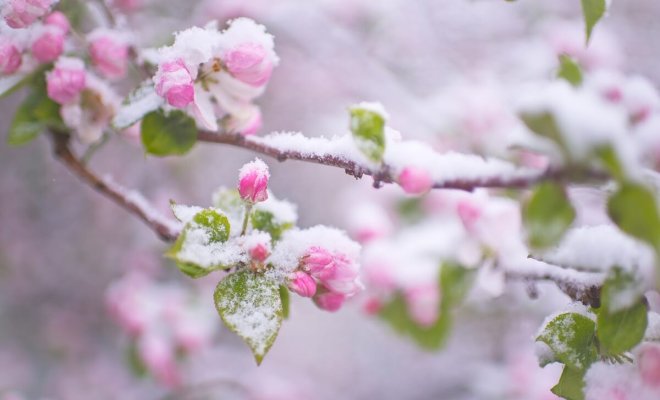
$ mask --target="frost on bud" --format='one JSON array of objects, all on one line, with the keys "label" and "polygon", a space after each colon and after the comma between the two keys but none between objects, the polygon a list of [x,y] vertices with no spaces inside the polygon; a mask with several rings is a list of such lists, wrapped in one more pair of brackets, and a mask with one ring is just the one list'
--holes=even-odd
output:
[{"label": "frost on bud", "polygon": [[313,298],[315,304],[320,308],[326,311],[334,312],[340,309],[347,297],[341,293],[337,293],[325,290],[321,287]]},{"label": "frost on bud", "polygon": [[660,388],[660,345],[648,343],[642,346],[638,359],[638,366],[642,380],[646,385],[657,388]]},{"label": "frost on bud", "polygon": [[54,69],[47,74],[47,92],[49,97],[56,102],[60,104],[66,104],[74,101],[86,86],[86,74],[82,60],[71,58],[60,58],[56,64]]},{"label": "frost on bud", "polygon": [[0,73],[5,74],[11,74],[17,71],[20,67],[22,63],[21,53],[15,44],[9,39],[4,37],[0,37]]},{"label": "frost on bud", "polygon": [[403,169],[398,178],[398,182],[405,192],[409,194],[419,195],[427,192],[432,187],[433,183],[429,173],[425,170],[417,167],[410,166]]},{"label": "frost on bud", "polygon": [[315,295],[317,287],[315,280],[308,274],[302,271],[297,271],[292,273],[289,279],[288,288],[292,291],[303,297],[311,297]]},{"label": "frost on bud", "polygon": [[172,107],[183,108],[194,101],[195,97],[194,88],[194,81],[190,72],[181,58],[175,60],[166,62],[160,65],[154,79],[157,94],[165,99]]},{"label": "frost on bud", "polygon": [[273,68],[273,63],[263,46],[258,43],[243,43],[226,52],[222,58],[229,73],[235,78],[243,82],[252,86],[259,87],[264,85],[269,81]]},{"label": "frost on bud", "polygon": [[8,26],[15,29],[25,28],[30,25],[38,19],[46,14],[51,6],[56,1],[52,0],[6,0],[3,5],[1,13]]},{"label": "frost on bud", "polygon": [[44,30],[32,44],[31,49],[33,55],[36,60],[42,63],[46,63],[54,61],[63,53],[64,48],[65,34],[59,27],[45,26]]},{"label": "frost on bud", "polygon": [[56,27],[65,34],[69,33],[70,27],[70,23],[67,17],[61,12],[56,11],[49,14],[49,15],[44,18],[44,22],[46,25]]},{"label": "frost on bud", "polygon": [[250,203],[255,203],[264,201],[268,199],[267,187],[269,178],[269,173],[267,165],[259,159],[254,159],[256,160],[246,164],[241,169],[239,173],[239,183],[238,187],[239,193],[242,199]]},{"label": "frost on bud", "polygon": [[123,77],[126,73],[128,54],[128,46],[122,39],[117,37],[118,35],[111,32],[97,31],[91,34],[89,38],[90,42],[89,47],[89,51],[92,62],[97,70],[103,75],[108,78],[115,79]]}]

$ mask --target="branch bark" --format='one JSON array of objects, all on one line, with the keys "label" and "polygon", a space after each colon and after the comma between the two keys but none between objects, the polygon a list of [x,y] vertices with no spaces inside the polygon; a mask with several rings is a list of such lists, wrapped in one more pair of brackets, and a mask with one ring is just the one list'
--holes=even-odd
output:
[{"label": "branch bark", "polygon": [[131,191],[108,179],[104,179],[97,176],[82,163],[80,159],[75,156],[69,145],[69,136],[61,133],[51,132],[49,136],[53,139],[55,156],[76,176],[83,182],[101,194],[143,221],[149,227],[164,241],[175,241],[179,234],[179,228],[176,222],[163,216],[154,209],[139,193]]}]

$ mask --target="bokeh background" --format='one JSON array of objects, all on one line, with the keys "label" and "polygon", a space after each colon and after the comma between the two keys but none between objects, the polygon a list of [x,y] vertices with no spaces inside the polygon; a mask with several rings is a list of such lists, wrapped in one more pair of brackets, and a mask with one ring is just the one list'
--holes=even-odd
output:
[{"label": "bokeh background", "polygon": [[[546,378],[535,375],[536,363],[532,354],[532,336],[545,313],[567,300],[551,286],[542,286],[537,300],[527,298],[524,287],[511,286],[506,295],[487,303],[473,301],[464,306],[446,350],[428,354],[394,333],[379,320],[364,315],[358,302],[333,315],[317,310],[312,303],[294,297],[291,316],[263,365],[257,369],[247,348],[231,333],[221,328],[213,347],[183,362],[184,387],[173,392],[149,378],[133,376],[126,362],[127,337],[109,316],[106,303],[107,288],[131,270],[148,270],[155,279],[203,292],[211,309],[214,276],[195,284],[161,256],[166,247],[145,225],[79,182],[52,157],[52,145],[45,136],[20,149],[0,144],[0,393],[16,392],[28,399],[374,399],[512,399],[508,385]],[[363,100],[382,102],[391,115],[391,124],[407,138],[422,138],[440,147],[470,148],[470,135],[487,135],[498,130],[497,107],[507,84],[552,75],[558,46],[582,46],[584,40],[579,1],[495,0],[244,0],[160,1],[147,2],[127,20],[143,46],[156,46],[171,40],[170,32],[216,18],[222,21],[241,15],[253,17],[275,35],[281,61],[264,96],[259,100],[264,116],[264,131],[300,131],[310,136],[341,134],[347,132],[347,105]],[[235,184],[238,167],[255,157],[247,151],[219,145],[200,144],[183,158],[148,158],[131,138],[115,137],[95,155],[90,167],[132,188],[138,189],[166,212],[169,199],[188,204],[208,205],[215,187]],[[289,161],[282,163],[268,159],[272,177],[271,189],[279,196],[298,204],[301,227],[321,223],[345,228],[351,222],[347,211],[356,199],[395,196],[397,189],[372,190],[369,180],[357,181],[337,169]],[[598,26],[587,58],[594,68],[605,66],[644,75],[657,84],[660,79],[658,64],[660,3],[654,0],[615,0],[609,16]],[[0,100],[0,130],[6,132],[22,93]],[[478,128],[458,124],[464,115],[483,116]]]}]

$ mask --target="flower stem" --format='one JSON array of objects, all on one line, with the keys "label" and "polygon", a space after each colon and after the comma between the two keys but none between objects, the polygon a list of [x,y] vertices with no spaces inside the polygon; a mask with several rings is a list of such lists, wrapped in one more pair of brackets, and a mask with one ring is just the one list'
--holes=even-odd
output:
[{"label": "flower stem", "polygon": [[244,236],[247,230],[247,227],[250,213],[253,205],[248,203],[245,208],[245,214],[242,227],[241,234],[239,235]]}]

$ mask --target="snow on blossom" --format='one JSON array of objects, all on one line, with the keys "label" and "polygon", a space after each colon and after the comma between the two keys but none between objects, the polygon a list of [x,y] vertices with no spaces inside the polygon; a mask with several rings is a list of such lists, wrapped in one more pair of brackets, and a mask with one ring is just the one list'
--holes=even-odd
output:
[{"label": "snow on blossom", "polygon": [[48,96],[52,99],[60,104],[69,104],[76,100],[85,87],[87,75],[84,64],[80,59],[75,58],[61,57],[55,64],[54,69],[46,74]]},{"label": "snow on blossom", "polygon": [[92,74],[88,73],[85,80],[85,87],[78,98],[78,101],[72,101],[63,105],[60,112],[64,121],[69,127],[73,129],[83,143],[92,143],[98,141],[107,127],[109,126],[119,107],[120,99],[112,87],[110,87],[106,81],[98,78]]},{"label": "snow on blossom", "polygon": [[9,27],[16,29],[26,28],[39,18],[45,15],[48,11],[58,0],[8,0],[3,3],[0,13]]},{"label": "snow on blossom", "polygon": [[267,185],[270,176],[268,166],[261,160],[257,158],[253,161],[244,165],[239,172],[239,181],[238,188],[241,198],[247,202],[252,203],[256,203],[264,201],[268,199]]},{"label": "snow on blossom", "polygon": [[223,119],[224,129],[245,134],[251,134],[257,131],[261,124],[261,114],[257,107],[250,102],[262,94],[273,68],[280,61],[274,51],[273,37],[267,33],[264,27],[247,18],[239,18],[229,22],[229,27],[221,32],[215,23],[211,23],[203,28],[193,27],[176,34],[174,45],[160,49],[156,57],[159,65],[158,71],[154,79],[158,94],[166,99],[172,105],[179,108],[185,108],[202,128],[214,131],[219,129],[218,121]]},{"label": "snow on blossom", "polygon": [[585,379],[586,384],[584,392],[586,400],[654,400],[660,397],[660,387],[650,385],[642,379],[642,377],[635,365],[627,364],[610,364],[603,362],[597,362],[591,366],[587,372]]}]

